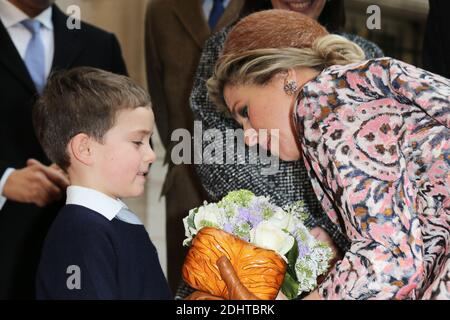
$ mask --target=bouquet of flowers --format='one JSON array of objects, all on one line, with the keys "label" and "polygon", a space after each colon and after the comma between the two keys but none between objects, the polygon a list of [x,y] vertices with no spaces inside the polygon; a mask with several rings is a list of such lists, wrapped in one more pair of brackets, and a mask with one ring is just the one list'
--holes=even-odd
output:
[{"label": "bouquet of flowers", "polygon": [[[232,191],[218,203],[206,203],[200,207],[190,210],[189,215],[183,219],[186,235],[183,245],[191,245],[195,240],[196,235],[201,234],[201,229],[206,227],[219,229],[251,244],[255,247],[275,251],[285,263],[285,271],[280,290],[290,299],[295,298],[303,292],[310,291],[317,286],[316,280],[318,276],[326,272],[328,268],[328,262],[332,255],[331,249],[325,244],[316,240],[304,225],[307,214],[301,201],[294,203],[287,207],[282,208],[271,203],[269,197],[257,196],[247,190]],[[202,253],[206,252],[203,247]],[[215,246],[220,246],[220,242]]]}]

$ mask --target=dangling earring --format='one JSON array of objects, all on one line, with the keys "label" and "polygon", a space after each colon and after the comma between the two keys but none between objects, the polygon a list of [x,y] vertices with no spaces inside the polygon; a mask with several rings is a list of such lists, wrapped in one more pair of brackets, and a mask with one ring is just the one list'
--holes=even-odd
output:
[{"label": "dangling earring", "polygon": [[294,80],[289,80],[287,81],[286,81],[283,88],[287,95],[294,95],[296,92],[298,88],[297,82]]}]

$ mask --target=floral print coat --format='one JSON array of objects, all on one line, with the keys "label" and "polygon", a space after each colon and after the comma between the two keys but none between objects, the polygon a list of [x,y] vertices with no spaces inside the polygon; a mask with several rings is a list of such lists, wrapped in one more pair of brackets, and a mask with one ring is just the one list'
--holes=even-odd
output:
[{"label": "floral print coat", "polygon": [[333,268],[319,288],[319,294],[326,299],[409,299],[450,298],[449,266],[450,238],[450,80],[391,58],[381,58],[344,66],[331,66],[304,86],[297,101],[294,117],[299,134],[303,157],[317,195],[330,219],[344,230],[352,244],[343,258]]}]

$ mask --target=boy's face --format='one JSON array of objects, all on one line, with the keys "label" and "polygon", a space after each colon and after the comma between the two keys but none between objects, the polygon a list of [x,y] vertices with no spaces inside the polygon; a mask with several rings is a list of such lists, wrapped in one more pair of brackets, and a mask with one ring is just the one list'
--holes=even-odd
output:
[{"label": "boy's face", "polygon": [[94,166],[96,174],[98,187],[102,192],[112,197],[117,198],[135,197],[143,194],[147,174],[149,169],[149,165],[156,160],[156,156],[149,143],[150,138],[153,131],[154,123],[154,116],[152,110],[147,107],[139,107],[135,109],[126,109],[121,111],[117,114],[116,123],[104,136],[103,143],[96,143],[94,153]]}]

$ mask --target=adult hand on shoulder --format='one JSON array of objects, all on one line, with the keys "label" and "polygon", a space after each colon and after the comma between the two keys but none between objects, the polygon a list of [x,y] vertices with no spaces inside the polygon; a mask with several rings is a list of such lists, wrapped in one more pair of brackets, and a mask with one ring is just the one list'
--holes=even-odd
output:
[{"label": "adult hand on shoulder", "polygon": [[[58,166],[57,164],[53,163],[48,167],[54,169],[61,173],[66,179],[66,181],[64,182],[66,186],[63,188],[67,188],[68,185],[70,185],[70,181],[68,173]],[[37,160],[31,159],[29,159],[27,163],[33,164],[35,161],[39,162]]]},{"label": "adult hand on shoulder", "polygon": [[29,159],[27,162],[27,167],[15,170],[8,178],[4,186],[3,195],[10,200],[23,203],[33,203],[40,207],[44,207],[48,204],[60,199],[69,184],[69,180],[62,170],[53,166],[46,166],[34,159]]}]

